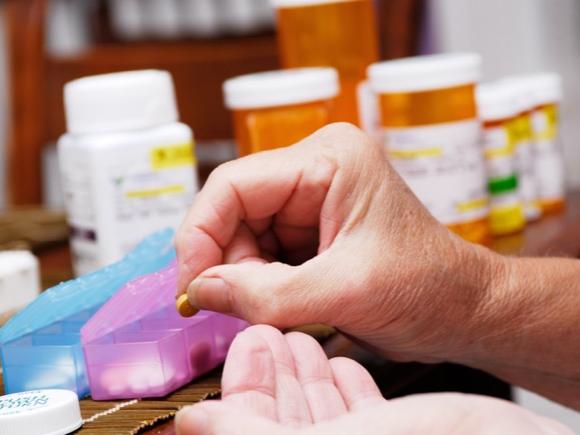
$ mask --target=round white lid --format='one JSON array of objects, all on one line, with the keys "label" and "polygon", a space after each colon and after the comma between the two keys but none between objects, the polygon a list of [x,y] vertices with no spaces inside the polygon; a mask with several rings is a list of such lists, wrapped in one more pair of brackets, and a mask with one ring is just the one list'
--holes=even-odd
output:
[{"label": "round white lid", "polygon": [[501,83],[512,90],[515,95],[515,100],[518,106],[518,112],[525,112],[533,109],[538,105],[534,93],[534,87],[533,83],[527,80],[525,75],[518,76],[518,75],[505,77],[501,81]]},{"label": "round white lid", "polygon": [[544,73],[540,73],[520,75],[508,77],[506,80],[510,82],[513,81],[521,81],[529,89],[530,97],[536,106],[561,102],[563,97],[563,88],[562,79],[559,74],[551,72],[546,72]]},{"label": "round white lid", "polygon": [[36,435],[40,434],[47,435],[63,435],[71,433],[82,426],[83,421],[81,415],[78,397],[74,392],[66,390],[38,390],[11,394],[0,397],[0,435]]},{"label": "round white lid", "polygon": [[290,105],[329,99],[339,95],[339,84],[338,75],[335,69],[324,67],[314,67],[312,68],[300,68],[272,71],[239,76],[225,81],[223,88],[226,106],[231,109],[252,109]]},{"label": "round white lid", "polygon": [[517,101],[518,95],[517,91],[513,88],[501,82],[492,82],[479,85],[476,93],[479,116],[483,121],[491,121],[507,119],[517,116],[520,110],[520,107]]},{"label": "round white lid", "polygon": [[353,0],[270,0],[271,5],[275,8],[308,6],[330,3],[351,2]]},{"label": "round white lid", "polygon": [[142,70],[91,76],[75,80],[67,84],[64,91],[65,107],[68,132],[74,134],[106,133],[149,128],[178,121],[178,115],[172,78],[168,72],[157,70]]},{"label": "round white lid", "polygon": [[478,82],[480,78],[482,60],[480,55],[476,53],[445,53],[432,55],[418,56],[376,63],[370,66],[367,73],[373,90],[378,93],[390,93],[415,92],[453,87]]}]

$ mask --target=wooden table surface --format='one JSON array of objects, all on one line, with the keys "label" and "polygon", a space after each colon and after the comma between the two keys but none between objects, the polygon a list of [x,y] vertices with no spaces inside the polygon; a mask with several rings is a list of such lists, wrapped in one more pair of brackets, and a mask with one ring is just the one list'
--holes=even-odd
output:
[{"label": "wooden table surface", "polygon": [[[169,435],[174,433],[171,418],[179,408],[196,401],[219,395],[220,370],[218,369],[209,375],[192,383],[174,394],[160,400],[127,401],[115,402],[97,402],[84,399],[81,403],[83,417],[89,421],[77,432],[84,435],[97,434],[127,434],[140,433]],[[569,195],[568,206],[565,212],[559,215],[546,217],[536,223],[531,224],[523,233],[494,240],[490,247],[496,251],[508,255],[547,256],[557,256],[578,257],[580,253],[580,191]],[[369,368],[386,396],[390,397],[417,391],[408,387],[413,384],[421,384],[422,380],[435,371],[440,370],[439,366],[427,366],[419,364],[398,364],[384,361],[352,343],[340,335],[335,335],[324,340],[324,347],[329,356],[343,355],[355,358]],[[70,272],[70,257],[65,249],[45,252],[40,258],[44,276],[53,281]],[[473,378],[473,370],[461,375],[462,368],[453,368],[453,378],[463,376],[467,379]],[[488,393],[501,395],[498,386],[490,386]],[[449,378],[445,379],[443,385],[450,382]],[[316,331],[320,334],[324,335],[324,331]],[[482,389],[480,384],[475,391]]]}]

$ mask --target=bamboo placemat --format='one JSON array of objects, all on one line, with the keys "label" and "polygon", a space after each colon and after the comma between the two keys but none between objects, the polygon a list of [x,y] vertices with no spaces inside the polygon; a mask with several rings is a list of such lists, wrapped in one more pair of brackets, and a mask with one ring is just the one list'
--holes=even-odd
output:
[{"label": "bamboo placemat", "polygon": [[77,433],[83,435],[132,435],[140,434],[160,423],[172,419],[178,410],[187,405],[211,398],[219,396],[220,388],[221,368],[220,368],[182,388],[169,396],[160,399],[130,400],[107,402],[99,402],[87,399],[81,401],[81,411],[85,424]]}]

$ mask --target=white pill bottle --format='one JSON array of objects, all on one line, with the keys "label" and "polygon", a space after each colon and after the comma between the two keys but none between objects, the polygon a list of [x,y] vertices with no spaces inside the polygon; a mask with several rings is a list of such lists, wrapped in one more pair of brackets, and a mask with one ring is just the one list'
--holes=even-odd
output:
[{"label": "white pill bottle", "polygon": [[192,129],[178,121],[178,114],[172,78],[168,72],[155,70],[143,70],[102,75],[83,78],[67,83],[64,91],[67,131],[60,139],[58,145],[59,161],[66,207],[71,231],[71,244],[76,275],[83,275],[118,260],[150,233],[166,227],[177,228],[183,219],[198,188]]}]

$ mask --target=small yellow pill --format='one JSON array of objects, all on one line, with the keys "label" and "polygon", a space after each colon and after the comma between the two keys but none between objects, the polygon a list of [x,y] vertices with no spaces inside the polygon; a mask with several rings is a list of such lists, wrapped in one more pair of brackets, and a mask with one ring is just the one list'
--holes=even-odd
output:
[{"label": "small yellow pill", "polygon": [[176,306],[177,310],[182,317],[191,317],[196,315],[200,311],[194,307],[190,304],[188,299],[187,294],[183,294],[176,300]]}]

